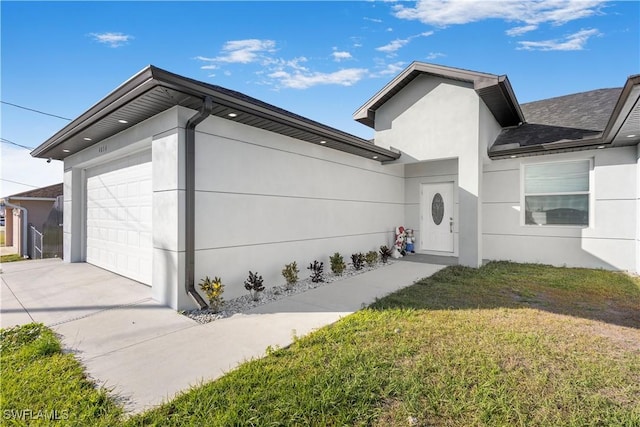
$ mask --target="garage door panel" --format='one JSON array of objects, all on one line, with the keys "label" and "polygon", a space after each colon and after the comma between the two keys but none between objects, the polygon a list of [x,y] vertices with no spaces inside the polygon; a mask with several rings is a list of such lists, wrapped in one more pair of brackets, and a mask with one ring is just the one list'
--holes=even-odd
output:
[{"label": "garage door panel", "polygon": [[151,152],[145,152],[87,170],[87,222],[86,226],[87,244],[87,262],[115,272],[147,284],[151,284],[152,267],[152,185]]}]

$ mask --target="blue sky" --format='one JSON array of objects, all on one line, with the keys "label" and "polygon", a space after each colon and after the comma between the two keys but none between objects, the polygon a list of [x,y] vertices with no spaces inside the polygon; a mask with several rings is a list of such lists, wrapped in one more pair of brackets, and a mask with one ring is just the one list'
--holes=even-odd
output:
[{"label": "blue sky", "polygon": [[[270,2],[1,2],[2,101],[73,119],[149,63],[188,77],[230,88],[361,137],[372,138],[372,130],[352,120],[352,113],[414,60],[509,76],[520,103],[600,88],[621,87],[629,75],[640,73],[640,2],[568,1],[436,1],[408,2]],[[31,159],[27,150],[2,142],[2,196],[62,181],[62,162]],[[65,121],[1,103],[2,140],[34,148],[65,125]]]}]

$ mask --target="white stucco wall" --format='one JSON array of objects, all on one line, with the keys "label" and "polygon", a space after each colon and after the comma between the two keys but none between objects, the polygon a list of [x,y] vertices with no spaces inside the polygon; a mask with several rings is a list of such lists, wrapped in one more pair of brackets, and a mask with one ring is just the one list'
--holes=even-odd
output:
[{"label": "white stucco wall", "polygon": [[486,155],[486,143],[496,134],[497,124],[473,88],[473,84],[424,75],[416,78],[376,111],[375,130],[375,140],[377,145],[401,150],[403,154],[401,160],[407,163],[449,159],[457,159],[458,169],[456,195],[459,206],[458,215],[454,222],[458,235],[458,250],[459,262],[464,265],[476,267],[482,264],[481,217],[482,162]]},{"label": "white stucco wall", "polygon": [[[637,156],[635,147],[595,150],[524,158],[492,161],[484,165],[483,196],[483,237],[485,258],[495,260],[511,260],[521,262],[536,262],[561,266],[574,266],[636,271],[638,238],[637,225],[638,220],[637,177]],[[592,175],[592,225],[588,227],[562,226],[532,226],[523,224],[520,210],[522,185],[520,172],[522,164],[572,160],[592,158],[594,167]]]},{"label": "white stucco wall", "polygon": [[224,298],[231,298],[247,293],[242,284],[250,270],[262,274],[266,286],[284,284],[281,271],[285,264],[294,261],[298,263],[301,278],[308,277],[309,271],[305,268],[314,260],[325,262],[325,271],[329,271],[329,256],[338,251],[349,261],[351,253],[377,250],[380,245],[392,243],[394,226],[404,223],[404,178],[402,165],[382,165],[378,162],[214,117],[210,117],[198,126],[196,136],[196,237],[195,272],[196,282],[207,276],[220,276],[226,285]]}]

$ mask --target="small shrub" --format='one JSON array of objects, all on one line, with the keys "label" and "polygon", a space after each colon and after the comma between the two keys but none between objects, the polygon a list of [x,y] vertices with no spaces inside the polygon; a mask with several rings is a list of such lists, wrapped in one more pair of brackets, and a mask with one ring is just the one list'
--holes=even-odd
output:
[{"label": "small shrub", "polygon": [[331,271],[335,274],[337,275],[341,275],[345,269],[346,265],[342,256],[340,253],[336,252],[333,256],[330,257]]},{"label": "small shrub", "polygon": [[365,258],[364,254],[360,253],[356,253],[351,255],[351,258],[353,266],[355,270],[360,270],[364,267]]},{"label": "small shrub", "polygon": [[257,272],[255,273],[249,271],[249,276],[244,282],[244,286],[250,293],[254,301],[257,301],[259,298],[259,292],[262,292],[265,288],[263,285],[263,278]]},{"label": "small shrub", "polygon": [[311,279],[313,283],[324,282],[323,271],[323,262],[318,262],[317,260],[310,264],[308,268],[311,272]]},{"label": "small shrub", "polygon": [[365,258],[366,262],[369,267],[372,267],[376,265],[378,261],[378,253],[375,251],[369,251],[365,256]]},{"label": "small shrub", "polygon": [[299,271],[297,267],[297,263],[295,261],[285,265],[284,269],[282,270],[282,274],[286,281],[286,287],[288,290],[292,289],[294,284],[298,281],[298,275]]},{"label": "small shrub", "polygon": [[222,295],[224,291],[224,286],[222,283],[222,279],[218,277],[214,277],[214,279],[210,279],[207,275],[204,280],[203,278],[198,286],[204,291],[209,303],[210,308],[215,312],[219,311],[223,303]]},{"label": "small shrub", "polygon": [[386,245],[382,245],[381,247],[380,245],[380,251],[379,251],[381,259],[381,260],[383,263],[387,263],[389,257],[391,257],[392,251]]}]

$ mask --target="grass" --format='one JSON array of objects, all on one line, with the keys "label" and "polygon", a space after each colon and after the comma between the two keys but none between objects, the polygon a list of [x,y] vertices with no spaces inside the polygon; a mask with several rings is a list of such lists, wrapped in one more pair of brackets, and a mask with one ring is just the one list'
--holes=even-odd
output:
[{"label": "grass", "polygon": [[29,258],[24,258],[19,254],[9,254],[5,255],[1,255],[0,258],[0,262],[3,263],[21,261],[26,260]]},{"label": "grass", "polygon": [[640,425],[640,281],[623,274],[595,270],[554,268],[545,266],[492,263],[478,270],[452,266],[406,289],[377,301],[374,305],[296,342],[288,348],[269,351],[268,357],[247,363],[218,380],[192,389],[163,406],[127,420],[127,425],[336,425],[541,426]]},{"label": "grass", "polygon": [[[640,279],[605,271],[516,264],[499,262],[475,270],[462,267],[448,267],[437,274],[376,302],[370,307],[296,341],[285,349],[269,349],[267,357],[246,363],[216,381],[193,388],[160,407],[126,419],[103,391],[95,391],[71,356],[62,355],[51,332],[36,325],[38,338],[22,343],[2,332],[2,408],[67,408],[69,421],[62,420],[55,425],[156,425],[267,426],[271,425],[464,426],[640,426]],[[61,370],[62,361],[51,364],[51,360],[68,356]]]},{"label": "grass", "polygon": [[86,378],[82,367],[72,354],[64,354],[61,350],[60,343],[52,331],[40,324],[28,325],[0,330],[0,363],[2,367],[2,380],[0,384],[0,409],[2,414],[1,425],[72,425],[79,426],[98,425],[111,426],[119,423],[121,419],[122,409],[116,405],[105,390],[95,388],[94,384]]}]

